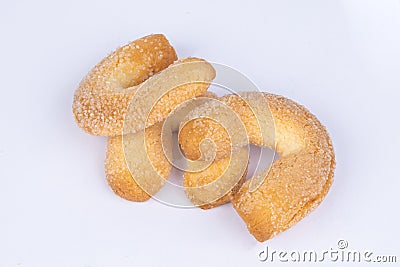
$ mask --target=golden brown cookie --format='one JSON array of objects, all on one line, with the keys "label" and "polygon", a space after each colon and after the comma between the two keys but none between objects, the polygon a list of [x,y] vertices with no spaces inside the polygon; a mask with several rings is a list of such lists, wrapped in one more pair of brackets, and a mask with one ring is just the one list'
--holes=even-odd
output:
[{"label": "golden brown cookie", "polygon": [[[257,240],[264,241],[285,230],[303,218],[319,204],[327,193],[332,183],[335,164],[335,157],[332,144],[327,132],[318,119],[302,106],[284,97],[266,93],[252,92],[239,95],[229,95],[219,99],[226,105],[232,108],[243,121],[251,143],[270,147],[278,152],[281,158],[274,162],[271,167],[255,175],[243,185],[232,201],[235,209],[246,223],[249,230]],[[206,119],[200,117],[195,124],[186,124],[181,130],[179,140],[185,139],[182,148],[185,153],[195,157],[202,138],[207,137],[212,139],[216,148],[217,158],[223,158],[229,156],[229,152],[224,148],[230,145],[234,148],[244,145],[239,142],[227,144],[227,136],[221,130],[212,134],[203,134],[209,131],[201,128],[210,126]],[[197,108],[196,114],[202,114],[201,108],[210,115],[210,103],[206,104]],[[215,105],[211,113],[219,114],[221,110]],[[197,131],[203,136],[196,136]],[[195,141],[190,148],[191,140]],[[235,139],[230,136],[229,140]]]},{"label": "golden brown cookie", "polygon": [[121,197],[133,201],[146,201],[161,189],[170,174],[171,166],[165,155],[161,141],[162,122],[150,127],[143,131],[140,131],[134,134],[128,134],[123,136],[109,137],[108,145],[105,164],[105,169],[107,181],[114,192]]},{"label": "golden brown cookie", "polygon": [[[194,58],[190,58],[175,62],[177,58],[175,51],[166,38],[159,33],[141,38],[118,49],[109,55],[93,68],[81,82],[74,95],[73,106],[73,111],[76,121],[81,128],[92,135],[113,136],[136,132],[145,128],[144,124],[146,120],[146,126],[150,126],[165,119],[174,108],[181,103],[194,97],[202,95],[207,89],[211,81],[215,76],[215,72],[212,66],[204,60]],[[158,102],[162,103],[149,113],[142,113],[142,107],[150,108]],[[124,123],[127,117],[132,124],[124,127]]]}]

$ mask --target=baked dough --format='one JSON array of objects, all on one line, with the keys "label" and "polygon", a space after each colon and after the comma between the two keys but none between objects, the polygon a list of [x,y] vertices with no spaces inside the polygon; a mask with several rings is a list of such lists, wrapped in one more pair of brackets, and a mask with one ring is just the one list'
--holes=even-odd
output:
[{"label": "baked dough", "polygon": [[[335,164],[335,157],[332,143],[326,130],[315,116],[302,106],[284,97],[267,93],[251,92],[238,95],[228,95],[219,99],[226,105],[232,108],[242,120],[248,133],[250,142],[257,145],[267,146],[276,150],[280,157],[270,167],[254,176],[245,182],[237,194],[233,197],[232,202],[235,209],[245,222],[249,230],[257,240],[262,242],[287,229],[303,218],[319,204],[327,193],[332,183]],[[185,154],[195,157],[199,149],[199,137],[195,136],[194,132],[205,132],[201,129],[209,126],[203,118],[199,118],[197,123],[187,124],[181,129],[179,140],[185,140],[182,148]],[[227,157],[230,152],[225,150],[227,139],[226,135],[222,131],[216,134],[214,130],[213,136],[203,135],[203,137],[212,138],[219,158]],[[209,109],[211,103],[198,107],[196,113],[201,114],[201,109]],[[232,148],[243,146],[241,142],[231,144]],[[219,113],[219,109],[214,107],[214,112]],[[195,140],[190,147],[190,140]],[[219,164],[218,160],[211,164]]]},{"label": "baked dough", "polygon": [[[74,95],[73,106],[73,111],[77,124],[84,130],[92,135],[113,136],[136,132],[154,124],[163,121],[176,106],[185,101],[201,95],[206,91],[215,76],[215,71],[211,65],[202,59],[192,58],[184,59],[174,63],[177,59],[175,51],[163,35],[156,34],[141,38],[118,49],[112,53],[95,66],[81,82]],[[151,113],[141,114],[143,108],[150,108],[155,106]],[[124,126],[125,120],[133,124],[128,126]],[[162,104],[156,105],[159,101]]]}]

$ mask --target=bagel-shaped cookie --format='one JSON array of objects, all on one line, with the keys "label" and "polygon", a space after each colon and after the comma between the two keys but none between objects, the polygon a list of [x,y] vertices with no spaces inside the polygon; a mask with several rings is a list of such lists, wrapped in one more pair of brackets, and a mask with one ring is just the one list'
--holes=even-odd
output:
[{"label": "bagel-shaped cookie", "polygon": [[[193,97],[202,95],[207,89],[211,80],[215,77],[215,72],[212,66],[204,60],[193,58],[186,59],[173,63],[177,58],[175,51],[163,35],[151,35],[137,40],[118,49],[96,65],[82,81],[74,95],[73,112],[78,125],[91,135],[116,136],[125,133],[133,133],[145,129],[141,123],[124,128],[124,123],[128,114],[131,123],[135,123],[134,116],[141,115],[140,108],[147,105],[153,106],[157,101],[163,103],[152,110],[151,114],[146,114],[146,118],[140,117],[139,122],[146,120],[146,126],[150,126],[165,119],[175,106]],[[155,92],[159,92],[165,81],[168,89],[159,100],[151,97]],[[140,102],[135,96],[136,92],[140,92]],[[133,99],[138,102],[136,106],[130,105]],[[183,84],[191,81],[190,85]]]},{"label": "bagel-shaped cookie", "polygon": [[[254,92],[237,95],[231,95],[221,98],[223,102],[234,110],[242,120],[249,135],[249,139],[253,144],[267,146],[277,151],[280,156],[270,167],[254,176],[245,182],[237,194],[233,197],[232,202],[235,209],[245,222],[250,232],[258,241],[262,242],[287,229],[303,218],[319,204],[327,193],[332,183],[335,164],[335,157],[332,143],[326,130],[314,115],[300,105],[286,98],[271,94]],[[198,150],[198,137],[192,135],[196,132],[202,132],[201,127],[207,127],[207,123],[203,123],[204,119],[199,117],[200,122],[193,124],[186,124],[180,131],[180,140],[189,138],[182,147],[186,155]],[[221,132],[206,137],[212,139],[219,157],[227,156],[228,152],[224,151],[226,136]],[[194,140],[193,147],[189,147],[190,139]],[[197,109],[207,109],[207,103]],[[232,144],[232,148],[243,144]],[[219,113],[218,108],[214,112]]]},{"label": "bagel-shaped cookie", "polygon": [[122,134],[122,127],[124,118],[129,104],[135,91],[126,89],[141,83],[153,75],[164,69],[178,59],[175,51],[163,34],[154,34],[139,39],[119,48],[104,59],[93,68],[81,82],[74,95],[73,108],[73,112],[76,120],[79,126],[88,133],[93,135],[112,136]]}]

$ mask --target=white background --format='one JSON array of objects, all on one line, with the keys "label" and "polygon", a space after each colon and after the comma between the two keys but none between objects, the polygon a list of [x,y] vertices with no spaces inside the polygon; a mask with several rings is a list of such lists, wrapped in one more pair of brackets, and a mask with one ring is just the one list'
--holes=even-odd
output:
[{"label": "white background", "polygon": [[[369,250],[379,254],[400,256],[399,173],[400,128],[399,124],[400,56],[400,2],[395,0],[359,0],[325,1],[313,0],[245,1],[241,2],[231,1],[92,1],[70,0],[63,3],[52,1],[11,1],[0,3],[1,55],[0,146],[0,266],[260,266],[271,264],[258,261],[258,254],[266,245],[275,250],[323,250],[336,247],[339,239],[347,240],[351,249]],[[84,75],[107,54],[119,46],[150,33],[165,33],[181,56],[196,56],[229,65],[248,75],[262,90],[284,95],[306,106],[325,124],[332,137],[337,155],[337,166],[334,184],[328,196],[318,209],[291,229],[263,244],[255,241],[231,206],[227,205],[210,210],[172,208],[151,200],[144,203],[131,203],[114,195],[105,182],[103,165],[107,138],[88,136],[75,125],[71,109],[73,92]]]}]

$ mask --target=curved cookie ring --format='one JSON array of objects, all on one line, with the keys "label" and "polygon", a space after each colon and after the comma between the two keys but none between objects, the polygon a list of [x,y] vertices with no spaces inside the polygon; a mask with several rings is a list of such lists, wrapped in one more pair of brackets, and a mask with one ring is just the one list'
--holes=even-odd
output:
[{"label": "curved cookie ring", "polygon": [[114,136],[122,134],[123,121],[129,104],[135,92],[134,87],[147,79],[151,76],[166,68],[176,60],[177,56],[175,51],[163,34],[154,34],[139,39],[119,48],[101,61],[84,77],[79,86],[75,92],[73,102],[73,111],[77,124],[88,133],[93,135],[108,136]]},{"label": "curved cookie ring", "polygon": [[[189,58],[174,62],[178,59],[175,51],[163,34],[156,34],[144,37],[130,43],[116,50],[94,67],[81,82],[74,95],[73,106],[73,111],[77,124],[84,130],[90,134],[104,136],[117,136],[128,132],[128,128],[123,126],[128,113],[131,112],[130,118],[140,113],[140,108],[144,105],[152,107],[157,99],[152,98],[151,94],[157,93],[162,88],[164,81],[175,83],[182,81],[181,86],[175,88],[158,100],[161,104],[156,106],[146,118],[147,122],[146,127],[162,121],[179,104],[187,100],[201,95],[207,90],[209,83],[215,76],[215,71],[211,65],[204,60],[195,58]],[[128,110],[130,102],[138,100],[138,91],[141,95],[140,105]],[[128,133],[133,133],[144,129],[143,125],[132,125]],[[194,80],[203,82],[197,84],[183,85],[186,80]],[[141,90],[144,86],[148,91]],[[150,84],[156,88],[151,88]]]},{"label": "curved cookie ring", "polygon": [[[327,193],[332,183],[335,164],[335,157],[332,143],[326,130],[316,117],[301,105],[281,96],[265,93],[253,92],[236,95],[228,95],[219,99],[234,110],[241,118],[249,135],[250,142],[257,145],[267,146],[276,150],[280,156],[269,168],[257,174],[243,184],[238,193],[233,196],[232,202],[235,209],[245,222],[250,232],[257,240],[262,242],[287,229],[302,219],[318,205]],[[260,134],[260,128],[255,128],[251,121],[259,119],[246,106],[244,99],[254,103],[258,101],[262,103],[266,100],[271,114],[260,119],[267,122],[267,126],[263,129],[264,133]],[[189,128],[183,127],[180,132],[180,139],[186,139],[182,148],[186,154],[190,155],[198,150],[197,144],[190,148],[188,139],[197,140],[193,133],[195,128],[201,133],[201,127],[207,127],[207,123],[197,123],[195,127],[193,123]],[[224,151],[226,137],[223,133],[214,135],[213,141],[217,149],[217,155],[223,158],[228,153]],[[254,113],[262,114],[263,105],[255,105],[259,110]],[[240,148],[241,144],[232,144],[233,149],[236,145]],[[206,105],[198,108],[207,108]],[[267,127],[273,124],[276,127]],[[192,136],[187,135],[191,132]],[[271,131],[275,128],[275,132]]]}]

